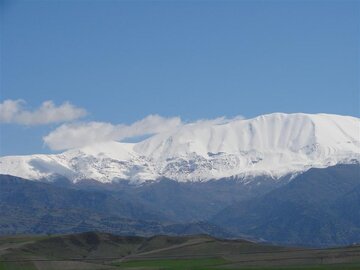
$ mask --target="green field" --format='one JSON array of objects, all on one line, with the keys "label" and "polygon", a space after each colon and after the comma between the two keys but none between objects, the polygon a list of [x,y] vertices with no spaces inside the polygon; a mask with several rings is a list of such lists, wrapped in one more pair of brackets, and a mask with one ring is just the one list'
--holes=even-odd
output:
[{"label": "green field", "polygon": [[[166,270],[212,270],[210,269],[222,270],[229,269],[227,266],[229,262],[221,258],[212,258],[208,259],[175,259],[171,260],[167,259],[163,260],[137,260],[129,261],[121,263],[115,265],[125,270],[140,269],[144,269],[153,270],[157,269]],[[360,269],[360,264],[340,264],[338,265],[312,265],[299,267],[297,266],[285,266],[269,267],[263,266],[255,267],[241,267],[236,269],[247,270],[313,270],[351,270]],[[229,268],[234,269],[236,268]]]},{"label": "green field", "polygon": [[1,263],[0,261],[0,270],[37,270],[37,268],[31,263]]},{"label": "green field", "polygon": [[147,260],[143,261],[139,260],[129,261],[117,264],[116,265],[123,269],[145,268],[152,269],[169,269],[174,270],[191,269],[196,270],[205,269],[224,264],[226,261],[220,258],[212,258],[208,259],[175,259],[169,260],[171,259],[159,260]]},{"label": "green field", "polygon": [[133,270],[212,270],[240,269],[267,270],[323,270],[327,269],[334,270],[351,270],[360,269],[360,246],[326,249],[311,249],[284,247],[258,243],[244,240],[231,240],[217,239],[204,235],[175,237],[162,235],[151,237],[119,236],[103,233],[90,232],[81,234],[35,237],[28,236],[14,237],[0,237],[0,270],[110,270],[122,269]]}]

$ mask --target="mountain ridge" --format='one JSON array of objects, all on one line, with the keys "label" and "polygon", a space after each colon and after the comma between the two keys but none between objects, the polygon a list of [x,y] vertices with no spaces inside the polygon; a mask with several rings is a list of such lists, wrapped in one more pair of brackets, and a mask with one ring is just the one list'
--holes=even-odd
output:
[{"label": "mountain ridge", "polygon": [[212,235],[226,237],[245,237],[249,239],[261,239],[268,242],[289,245],[314,246],[332,246],[359,243],[360,221],[360,163],[350,165],[337,165],[325,168],[313,168],[296,176],[290,181],[275,182],[270,179],[257,179],[249,183],[228,179],[200,182],[179,182],[172,180],[165,180],[139,185],[126,184],[122,182],[105,184],[96,182],[97,186],[93,187],[85,186],[70,182],[63,186],[53,182],[31,181],[12,176],[0,175],[0,215],[4,218],[0,220],[0,234],[13,234],[32,233],[36,234],[53,233],[78,232],[86,230],[99,230],[124,234],[149,235],[161,233],[172,234],[184,234],[204,232]]},{"label": "mountain ridge", "polygon": [[167,178],[179,181],[204,181],[229,177],[253,178],[258,175],[265,175],[270,176],[276,180],[287,174],[294,174],[305,171],[311,168],[320,168],[327,167],[341,163],[348,164],[360,161],[360,119],[355,117],[324,114],[308,114],[298,113],[294,114],[274,113],[256,117],[251,119],[229,119],[206,120],[184,125],[170,132],[159,133],[143,141],[137,143],[103,142],[78,149],[73,149],[59,154],[0,157],[0,174],[8,174],[34,180],[46,179],[50,180],[56,176],[61,176],[76,182],[85,179],[91,179],[105,183],[123,180],[129,180],[133,185],[162,178]]}]

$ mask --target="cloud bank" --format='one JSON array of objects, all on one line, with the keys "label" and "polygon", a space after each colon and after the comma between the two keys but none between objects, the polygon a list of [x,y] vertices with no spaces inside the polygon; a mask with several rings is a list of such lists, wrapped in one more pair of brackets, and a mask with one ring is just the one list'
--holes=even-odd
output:
[{"label": "cloud bank", "polygon": [[199,127],[210,126],[222,124],[235,120],[244,119],[241,115],[231,119],[223,117],[212,119],[206,119],[185,123],[178,117],[172,117],[168,118],[157,115],[149,115],[143,119],[135,122],[129,125],[119,124],[116,125],[111,123],[101,122],[67,123],[60,126],[43,138],[44,144],[53,150],[66,150],[76,148],[80,148],[89,145],[109,141],[122,141],[127,138],[131,138],[139,136],[151,135],[174,130],[180,128],[184,128],[195,125]]},{"label": "cloud bank", "polygon": [[81,147],[95,143],[109,141],[113,140],[120,141],[124,139],[138,136],[149,135],[169,131],[182,125],[182,120],[178,117],[167,118],[157,115],[150,115],[130,125],[122,125],[124,124],[115,125],[110,123],[98,122],[63,124],[43,138],[44,143],[53,150],[63,150]]},{"label": "cloud bank", "polygon": [[0,104],[0,123],[12,123],[24,125],[44,125],[54,123],[59,123],[71,121],[81,118],[87,114],[86,110],[74,106],[68,102],[64,103],[57,107],[52,101],[46,101],[42,103],[40,107],[32,111],[27,110],[25,107],[26,102],[22,100],[6,100]]},{"label": "cloud bank", "polygon": [[42,138],[45,145],[51,149],[57,151],[78,148],[97,143],[109,141],[123,141],[129,138],[139,137],[161,133],[180,128],[184,128],[195,125],[199,127],[210,126],[227,123],[228,121],[242,118],[241,116],[231,119],[224,117],[209,119],[204,119],[185,123],[178,117],[163,117],[155,114],[146,116],[146,117],[129,125],[104,122],[73,122],[86,115],[87,111],[85,109],[79,108],[67,102],[60,105],[56,106],[53,101],[45,101],[37,108],[33,110],[29,110],[25,107],[26,102],[20,99],[16,100],[7,99],[0,104],[0,123],[10,123],[31,126],[51,124],[62,124]]}]

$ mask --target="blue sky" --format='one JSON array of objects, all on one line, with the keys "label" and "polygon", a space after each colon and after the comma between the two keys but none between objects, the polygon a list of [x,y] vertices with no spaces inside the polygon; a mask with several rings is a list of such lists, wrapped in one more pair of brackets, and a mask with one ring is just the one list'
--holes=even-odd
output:
[{"label": "blue sky", "polygon": [[[157,114],[166,118],[179,116],[184,121],[215,118],[220,116],[233,117],[239,115],[250,117],[273,112],[285,112],[330,113],[359,116],[360,32],[360,3],[355,1],[178,1],[1,1],[1,101],[24,99],[23,110],[34,111],[45,101],[52,100],[57,107],[67,101],[77,108],[83,108],[87,113],[85,117],[74,117],[73,121],[82,123],[92,121],[120,124],[130,124],[151,114]],[[43,137],[61,125],[61,121],[32,124],[22,121],[1,123],[1,142],[0,155],[39,153],[52,152],[43,142]]]}]

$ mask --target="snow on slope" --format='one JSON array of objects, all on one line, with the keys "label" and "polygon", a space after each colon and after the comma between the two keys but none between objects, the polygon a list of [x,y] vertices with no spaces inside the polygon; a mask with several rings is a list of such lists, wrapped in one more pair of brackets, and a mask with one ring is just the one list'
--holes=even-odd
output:
[{"label": "snow on slope", "polygon": [[348,163],[360,160],[360,119],[354,117],[324,114],[291,114],[276,113],[245,120],[238,119],[211,123],[206,121],[184,125],[171,132],[157,134],[144,141],[135,144],[114,142],[108,142],[72,150],[56,155],[40,155],[4,157],[0,158],[0,173],[13,175],[31,179],[51,178],[55,175],[64,176],[74,181],[82,179],[93,179],[103,182],[110,182],[116,179],[126,179],[136,183],[166,177],[180,181],[199,181],[234,176],[270,175],[274,178],[278,178],[286,174],[300,172],[312,167],[325,167],[341,163]]}]

